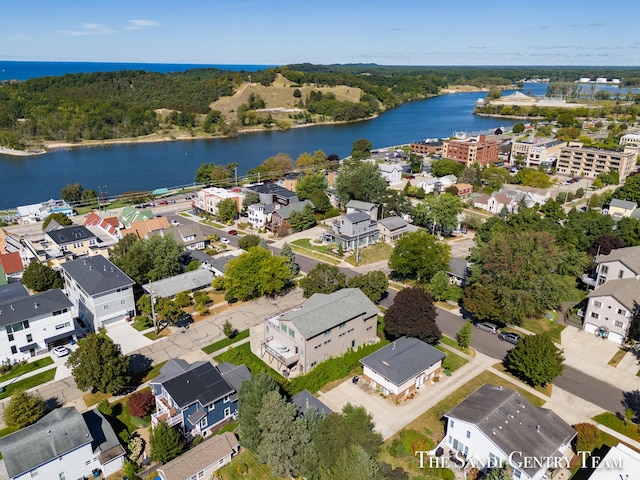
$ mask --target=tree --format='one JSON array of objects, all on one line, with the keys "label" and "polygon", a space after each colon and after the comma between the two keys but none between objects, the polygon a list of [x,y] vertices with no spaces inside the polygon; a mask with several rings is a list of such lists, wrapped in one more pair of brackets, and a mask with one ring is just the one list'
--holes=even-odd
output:
[{"label": "tree", "polygon": [[22,283],[28,288],[36,292],[43,292],[55,288],[62,288],[62,282],[57,273],[53,269],[34,260],[32,260],[23,272]]},{"label": "tree", "polygon": [[335,191],[337,197],[342,205],[346,205],[350,199],[376,203],[387,188],[386,182],[377,166],[371,163],[365,162],[345,169],[339,174],[336,180]]},{"label": "tree", "polygon": [[296,193],[299,199],[302,200],[309,199],[314,192],[318,190],[323,192],[327,189],[328,185],[326,177],[323,173],[309,173],[299,180],[296,186]]},{"label": "tree", "polygon": [[245,301],[264,295],[271,295],[281,292],[289,285],[292,275],[284,258],[280,256],[273,256],[270,251],[257,246],[249,248],[247,252],[228,262],[224,277],[225,297],[228,301],[240,300]]},{"label": "tree", "polygon": [[290,216],[290,221],[291,229],[295,232],[299,232],[310,229],[316,225],[316,220],[315,215],[313,209],[310,204],[306,203],[300,212],[294,210]]},{"label": "tree", "polygon": [[53,213],[47,216],[44,220],[42,226],[42,230],[45,231],[50,222],[54,220],[59,224],[64,227],[65,226],[69,226],[73,224],[72,220],[68,216],[63,213],[57,212],[58,213]]},{"label": "tree", "polygon": [[567,215],[563,207],[563,204],[555,200],[550,198],[545,203],[541,208],[540,206],[540,212],[544,214],[546,218],[548,218],[554,221],[557,221],[565,219]]},{"label": "tree", "polygon": [[235,329],[229,320],[226,320],[224,324],[223,325],[223,332],[226,337],[230,339],[234,336]]},{"label": "tree", "polygon": [[315,207],[315,211],[320,214],[324,214],[328,212],[332,207],[332,206],[327,195],[324,191],[320,190],[316,190],[311,193],[309,199]]},{"label": "tree", "polygon": [[250,234],[242,237],[238,242],[238,247],[244,250],[248,251],[252,247],[258,246],[260,242],[261,238],[260,236],[254,234]]},{"label": "tree", "polygon": [[613,194],[613,198],[634,202],[640,204],[640,175],[635,175],[627,178],[624,184],[616,189]]},{"label": "tree", "polygon": [[263,402],[263,398],[268,392],[277,390],[277,385],[271,376],[261,372],[253,375],[249,380],[242,382],[241,386],[238,393],[239,429],[239,440],[241,446],[255,452],[262,440],[262,427],[257,417],[260,412]]},{"label": "tree", "polygon": [[359,288],[372,302],[377,303],[381,300],[387,291],[388,287],[388,278],[384,272],[377,270],[363,274],[359,274],[352,277],[348,280],[348,288]]},{"label": "tree", "polygon": [[84,191],[83,187],[79,182],[74,184],[69,184],[62,188],[60,192],[61,198],[71,204],[80,204],[82,197],[83,191]]},{"label": "tree", "polygon": [[361,138],[353,142],[351,156],[353,160],[360,160],[368,158],[370,157],[372,147],[372,143],[364,138]]},{"label": "tree", "polygon": [[224,223],[230,222],[234,220],[238,215],[238,211],[237,204],[235,200],[231,198],[226,199],[222,200],[217,204],[217,212],[216,216],[218,220]]},{"label": "tree", "polygon": [[471,344],[472,338],[472,329],[471,322],[467,321],[460,329],[457,334],[456,339],[457,337],[457,342],[460,347],[464,349],[468,348]]},{"label": "tree", "polygon": [[183,439],[179,431],[169,426],[164,422],[160,422],[154,427],[152,427],[149,439],[150,447],[150,457],[152,461],[164,464],[175,458],[181,454],[185,448]]},{"label": "tree", "polygon": [[121,353],[120,345],[114,343],[108,336],[92,333],[78,342],[78,348],[70,354],[67,363],[71,370],[77,386],[82,391],[88,390],[114,394],[118,393],[129,381],[128,373],[130,364],[130,357]]},{"label": "tree", "polygon": [[449,293],[451,288],[448,274],[444,271],[441,270],[434,275],[429,282],[427,289],[431,294],[436,301],[441,301],[445,300],[449,297]]},{"label": "tree", "polygon": [[46,411],[46,403],[40,396],[22,391],[16,391],[11,397],[5,408],[3,416],[4,422],[8,427],[20,429],[33,424],[43,417]]},{"label": "tree", "polygon": [[300,280],[299,285],[303,290],[303,294],[306,299],[316,293],[323,293],[328,294],[346,287],[346,276],[336,266],[323,263],[318,263],[304,278]]},{"label": "tree", "polygon": [[330,468],[321,470],[320,475],[320,480],[342,480],[346,479],[353,480],[383,480],[387,477],[381,473],[380,466],[374,457],[373,459],[362,447],[356,445],[350,445],[340,452],[334,464]]},{"label": "tree", "polygon": [[465,167],[464,165],[454,160],[448,159],[439,159],[431,162],[431,172],[434,177],[440,177],[451,174],[457,177],[461,174]]},{"label": "tree", "polygon": [[80,204],[88,206],[95,207],[98,205],[98,194],[95,190],[91,189],[86,189],[88,190],[83,190],[81,197]]},{"label": "tree", "polygon": [[398,274],[411,278],[415,278],[419,282],[423,282],[427,281],[440,270],[447,270],[450,258],[450,247],[445,243],[441,242],[434,236],[424,230],[419,230],[405,234],[398,240],[394,249],[389,259],[389,267]]},{"label": "tree", "polygon": [[301,98],[302,96],[302,95],[301,91],[297,88],[296,87],[293,91],[293,97],[297,98]]},{"label": "tree", "polygon": [[577,435],[575,441],[575,448],[576,452],[592,452],[595,448],[601,444],[602,438],[602,433],[598,427],[590,423],[585,422],[574,425]]},{"label": "tree", "polygon": [[128,403],[129,413],[135,417],[142,418],[152,413],[155,407],[155,396],[151,390],[144,390],[132,393],[129,397]]},{"label": "tree", "polygon": [[551,382],[557,377],[561,375],[564,369],[564,357],[561,350],[554,343],[548,335],[544,334],[525,336],[507,353],[505,360],[506,367],[517,377],[533,386],[543,386]]},{"label": "tree", "polygon": [[292,278],[296,276],[299,272],[300,268],[295,255],[290,245],[285,242],[280,252],[280,255],[285,258],[286,262],[287,262],[287,266],[291,272]]},{"label": "tree", "polygon": [[513,474],[511,468],[505,461],[501,466],[491,469],[484,478],[487,480],[512,480]]},{"label": "tree", "polygon": [[551,177],[547,174],[545,172],[529,168],[521,168],[513,178],[513,182],[525,186],[545,189],[551,187],[552,184]]},{"label": "tree", "polygon": [[385,334],[392,338],[398,338],[404,336],[414,337],[431,344],[437,344],[442,334],[435,321],[437,314],[433,299],[427,291],[419,287],[412,287],[401,290],[396,296],[392,305],[385,314]]},{"label": "tree", "polygon": [[516,123],[512,128],[512,132],[515,133],[520,133],[524,132],[525,128],[524,124],[522,123]]},{"label": "tree", "polygon": [[420,173],[422,170],[424,161],[422,156],[410,152],[409,157],[409,162],[412,174],[413,173]]},{"label": "tree", "polygon": [[148,239],[140,239],[133,234],[129,234],[119,241],[111,255],[111,261],[137,282],[142,284],[176,275],[182,272],[182,264],[180,260],[185,248],[169,235],[163,236],[156,234],[151,235]]}]

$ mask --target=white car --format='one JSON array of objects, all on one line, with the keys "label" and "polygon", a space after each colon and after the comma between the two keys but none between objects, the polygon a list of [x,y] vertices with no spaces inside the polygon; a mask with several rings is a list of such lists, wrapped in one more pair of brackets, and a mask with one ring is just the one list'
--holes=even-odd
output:
[{"label": "white car", "polygon": [[170,222],[173,226],[177,227],[181,225],[179,221],[175,220],[171,220],[171,222]]},{"label": "white car", "polygon": [[220,238],[220,242],[226,245],[230,245],[230,243],[231,243],[229,239],[225,238]]},{"label": "white car", "polygon": [[63,357],[69,355],[70,351],[70,349],[66,347],[62,346],[57,346],[59,347],[55,347],[52,351],[58,358]]}]

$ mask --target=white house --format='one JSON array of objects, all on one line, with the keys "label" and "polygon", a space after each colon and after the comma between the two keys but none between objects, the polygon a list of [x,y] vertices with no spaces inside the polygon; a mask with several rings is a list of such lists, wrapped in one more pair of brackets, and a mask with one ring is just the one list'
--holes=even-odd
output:
[{"label": "white house", "polygon": [[254,229],[264,228],[267,224],[271,223],[272,214],[276,210],[277,204],[274,203],[266,205],[260,203],[256,204],[253,204],[247,207],[248,220],[250,221]]},{"label": "white house", "polygon": [[[485,384],[446,414],[446,434],[438,446],[482,471],[500,466],[504,462],[510,464],[514,479],[525,480],[540,480],[546,477],[548,468],[545,462],[548,458],[553,465],[568,465],[569,460],[563,456],[572,457],[571,442],[576,435],[576,431],[551,410],[537,407],[532,404],[516,391],[498,386]],[[540,462],[524,462],[528,459],[540,459]]]},{"label": "white house", "polygon": [[598,287],[587,296],[583,329],[588,332],[619,344],[624,343],[637,302],[640,297],[640,279],[621,279],[611,280]]},{"label": "white house", "polygon": [[613,249],[608,255],[597,255],[595,262],[597,264],[596,273],[596,284],[598,287],[611,280],[618,279],[625,279],[640,278],[640,246]]},{"label": "white house", "polygon": [[50,348],[70,341],[76,333],[72,312],[72,304],[60,289],[53,289],[33,296],[28,295],[26,291],[19,293],[11,299],[0,301],[0,358],[18,361],[27,359],[41,353],[47,353]]},{"label": "white house", "polygon": [[631,480],[635,478],[640,470],[640,454],[624,444],[620,443],[618,445],[611,447],[604,457],[600,459],[600,462],[589,478],[589,480]]},{"label": "white house", "polygon": [[123,468],[125,452],[111,426],[96,409],[81,414],[73,407],[63,407],[54,410],[32,425],[0,439],[0,450],[6,472],[0,472],[0,477],[8,478],[12,480],[43,479],[50,480],[72,480],[80,478],[96,477],[100,475],[108,476]]},{"label": "white house", "polygon": [[85,321],[95,331],[110,324],[136,316],[136,310],[133,289],[135,282],[110,261],[101,256],[93,256],[66,262],[62,265],[62,272],[65,283],[65,292],[73,304],[78,310],[78,316]]},{"label": "white house", "polygon": [[346,206],[346,215],[353,213],[360,212],[367,214],[372,220],[377,220],[378,209],[377,205],[373,203],[355,200],[350,200]]},{"label": "white house", "polygon": [[390,185],[401,183],[402,177],[403,168],[397,164],[381,163],[378,166],[382,176],[387,182]]},{"label": "white house", "polygon": [[416,186],[421,188],[423,189],[425,193],[433,193],[435,190],[437,185],[440,184],[440,180],[437,178],[433,177],[429,177],[417,183],[416,182]]}]

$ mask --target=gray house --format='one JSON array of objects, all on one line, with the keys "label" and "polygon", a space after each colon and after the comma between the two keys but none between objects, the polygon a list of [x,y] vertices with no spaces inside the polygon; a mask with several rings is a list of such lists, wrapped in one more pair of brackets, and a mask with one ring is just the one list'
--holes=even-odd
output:
[{"label": "gray house", "polygon": [[377,220],[372,219],[369,215],[363,212],[354,212],[338,217],[333,224],[333,232],[328,233],[334,240],[338,247],[341,246],[344,251],[351,251],[378,242],[380,233]]}]

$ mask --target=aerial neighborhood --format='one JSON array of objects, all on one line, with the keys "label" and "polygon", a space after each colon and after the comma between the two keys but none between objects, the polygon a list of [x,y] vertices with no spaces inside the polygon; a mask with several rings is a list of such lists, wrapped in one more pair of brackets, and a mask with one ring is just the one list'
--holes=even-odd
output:
[{"label": "aerial neighborhood", "polygon": [[[360,479],[634,479],[640,471],[640,188],[640,125],[621,114],[598,117],[574,114],[570,103],[533,100],[523,93],[501,96],[490,93],[476,103],[477,113],[517,115],[523,121],[509,128],[373,148],[374,139],[356,139],[351,155],[341,159],[318,150],[293,159],[283,152],[269,158],[246,178],[238,178],[237,165],[203,164],[194,174],[194,186],[178,189],[164,188],[106,201],[83,193],[81,184],[66,185],[59,198],[19,207],[0,222],[0,479],[74,480],[78,478],[180,480],[253,478]],[[563,109],[554,117],[522,113],[532,109]]]}]

